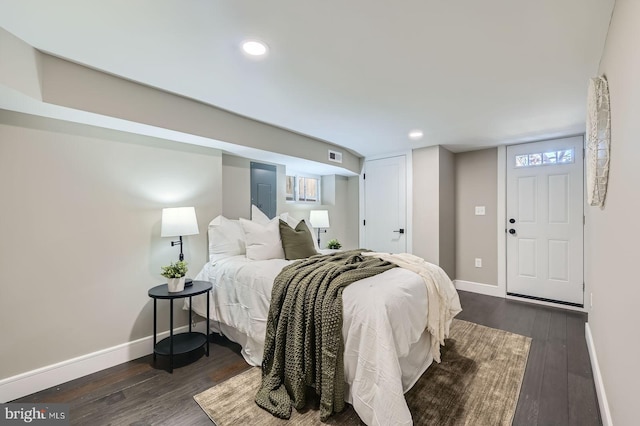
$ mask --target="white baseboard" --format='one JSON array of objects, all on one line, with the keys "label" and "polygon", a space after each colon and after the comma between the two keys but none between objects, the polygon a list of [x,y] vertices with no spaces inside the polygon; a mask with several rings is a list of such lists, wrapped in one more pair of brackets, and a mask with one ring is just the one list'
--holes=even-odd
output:
[{"label": "white baseboard", "polygon": [[591,363],[598,400],[603,426],[612,426],[613,424],[602,378],[598,362],[594,343],[590,328],[588,321],[585,325],[585,336]]},{"label": "white baseboard", "polygon": [[[126,362],[151,354],[153,350],[153,336],[151,335],[129,342],[125,343],[33,370],[0,380],[0,403],[4,403],[96,372]],[[194,331],[204,332],[206,321],[197,322]],[[178,333],[188,331],[188,325],[174,329],[174,333]],[[169,336],[169,330],[158,334],[158,341]]]},{"label": "white baseboard", "polygon": [[504,298],[505,296],[504,289],[498,286],[461,280],[454,280],[453,282],[456,289],[466,291],[487,295],[491,296]]}]

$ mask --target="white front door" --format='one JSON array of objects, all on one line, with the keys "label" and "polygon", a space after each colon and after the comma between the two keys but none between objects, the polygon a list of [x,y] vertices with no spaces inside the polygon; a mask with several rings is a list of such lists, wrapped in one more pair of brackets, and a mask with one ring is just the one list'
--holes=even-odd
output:
[{"label": "white front door", "polygon": [[507,244],[507,294],[583,306],[583,213],[584,200],[583,175],[583,137],[575,137],[517,145],[507,147],[507,210],[506,214]]},{"label": "white front door", "polygon": [[375,251],[391,253],[402,253],[407,251],[407,231],[406,227],[407,219],[406,186],[406,156],[397,156],[381,159],[364,161],[364,180],[363,247]]}]

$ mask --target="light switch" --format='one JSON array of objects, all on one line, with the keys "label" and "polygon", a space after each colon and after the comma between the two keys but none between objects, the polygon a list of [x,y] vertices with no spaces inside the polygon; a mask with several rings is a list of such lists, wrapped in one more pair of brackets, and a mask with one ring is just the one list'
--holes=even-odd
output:
[{"label": "light switch", "polygon": [[485,215],[485,206],[475,206],[475,215]]}]

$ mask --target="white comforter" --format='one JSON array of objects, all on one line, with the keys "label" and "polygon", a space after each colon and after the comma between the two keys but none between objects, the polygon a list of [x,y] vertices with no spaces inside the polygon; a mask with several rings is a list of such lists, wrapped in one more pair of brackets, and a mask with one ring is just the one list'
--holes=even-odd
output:
[{"label": "white comforter", "polygon": [[[431,336],[426,330],[428,309],[427,290],[424,280],[418,274],[402,268],[394,268],[383,273],[351,284],[343,291],[343,311],[344,360],[347,402],[351,403],[362,420],[369,425],[411,425],[412,421],[404,396],[432,362]],[[243,256],[234,256],[206,265],[195,279],[213,282],[210,319],[214,321],[214,327],[242,346],[242,354],[249,364],[259,366],[262,362],[266,323],[273,281],[282,268],[292,262],[283,260],[252,261]],[[200,315],[206,315],[206,299],[204,295],[193,298],[193,310]],[[441,285],[452,286],[449,279]],[[453,289],[458,307],[459,302]]]}]

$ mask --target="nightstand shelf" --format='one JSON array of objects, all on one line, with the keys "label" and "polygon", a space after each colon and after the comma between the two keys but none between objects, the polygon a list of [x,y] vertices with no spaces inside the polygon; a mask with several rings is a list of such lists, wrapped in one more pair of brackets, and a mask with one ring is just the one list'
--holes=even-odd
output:
[{"label": "nightstand shelf", "polygon": [[[207,338],[203,333],[195,332],[189,332],[185,333],[175,334],[173,337],[173,355],[185,354],[204,346],[207,342]],[[168,337],[158,342],[155,346],[155,354],[166,356],[171,356],[171,337]]]},{"label": "nightstand shelf", "polygon": [[[208,336],[210,307],[208,294],[212,288],[212,284],[205,281],[193,281],[192,285],[179,292],[169,292],[167,284],[157,286],[150,289],[148,295],[154,299],[154,343],[153,358],[155,363],[156,355],[169,356],[169,372],[173,373],[173,359],[174,355],[185,354],[205,346],[205,355],[209,357],[209,341]],[[192,331],[192,296],[200,295],[206,294],[207,302],[206,333]],[[173,301],[176,299],[180,299],[189,297],[189,332],[174,334]],[[157,299],[164,299],[169,300],[170,304],[169,308],[170,312],[169,336],[157,342]]]}]

